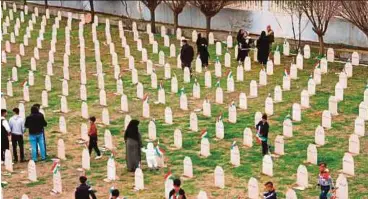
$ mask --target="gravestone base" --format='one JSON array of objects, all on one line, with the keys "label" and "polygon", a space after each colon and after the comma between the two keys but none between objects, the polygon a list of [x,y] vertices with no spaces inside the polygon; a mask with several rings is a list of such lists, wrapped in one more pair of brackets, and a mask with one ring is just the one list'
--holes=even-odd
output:
[{"label": "gravestone base", "polygon": [[211,156],[211,152],[208,156],[204,156],[199,153],[201,152],[198,152],[198,156],[201,158],[209,158],[207,157]]},{"label": "gravestone base", "polygon": [[53,196],[58,195],[60,194],[60,193],[53,189],[50,191],[50,195],[55,195]]},{"label": "gravestone base", "polygon": [[119,178],[118,177],[114,177],[117,179],[113,180],[112,180],[105,178],[103,181],[108,183],[113,182],[119,180]]},{"label": "gravestone base", "polygon": [[248,99],[252,99],[257,98],[257,96],[247,96]]},{"label": "gravestone base", "polygon": [[293,189],[301,191],[303,191],[307,189],[309,189],[307,188],[313,186],[309,184],[307,187],[299,186],[295,185],[293,188]]},{"label": "gravestone base", "polygon": [[343,172],[343,170],[338,170],[338,173],[342,174],[347,178],[351,178],[356,177],[349,174]]}]

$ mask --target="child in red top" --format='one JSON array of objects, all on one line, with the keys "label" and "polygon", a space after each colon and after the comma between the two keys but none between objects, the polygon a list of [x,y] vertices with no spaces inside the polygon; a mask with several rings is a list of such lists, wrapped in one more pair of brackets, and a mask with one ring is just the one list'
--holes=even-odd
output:
[{"label": "child in red top", "polygon": [[93,116],[89,118],[90,122],[90,127],[88,132],[89,138],[89,143],[88,147],[90,156],[93,148],[97,154],[97,157],[94,159],[100,159],[102,157],[97,144],[98,137],[97,134],[97,128],[95,123],[96,119],[94,116]]}]

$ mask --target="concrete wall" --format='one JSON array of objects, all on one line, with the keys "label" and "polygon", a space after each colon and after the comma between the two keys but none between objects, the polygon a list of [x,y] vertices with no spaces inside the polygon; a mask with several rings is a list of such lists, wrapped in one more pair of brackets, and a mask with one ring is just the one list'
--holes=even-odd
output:
[{"label": "concrete wall", "polygon": [[[237,27],[233,27],[233,32],[241,27],[254,34],[259,34],[268,24],[273,27],[276,37],[281,37],[292,38],[293,35],[291,27],[291,21],[290,16],[284,14],[276,13],[268,11],[267,6],[267,0],[264,5],[265,9],[257,11],[252,11],[238,10],[227,8],[220,11],[217,15],[212,18],[212,23],[211,28],[217,30],[222,30],[231,31],[231,24],[236,24]],[[350,23],[338,18],[334,18],[330,23],[324,39],[326,43],[337,44],[343,44],[368,48],[368,39],[366,35],[356,27]],[[150,20],[150,14],[148,9],[139,1],[127,1],[127,9],[121,1],[94,1],[95,11],[105,13],[117,15],[124,15],[136,19]],[[195,7],[188,5],[179,16],[179,25],[184,26],[198,28],[206,28],[206,21],[204,15]],[[49,5],[73,8],[90,11],[89,1],[49,1]],[[166,23],[173,23],[173,16],[172,12],[166,4],[162,3],[158,7],[155,12],[156,16],[156,21]],[[302,40],[311,41],[318,41],[316,34],[312,31],[312,27],[307,18],[302,18],[302,27],[304,30],[302,34]],[[43,4],[43,1],[28,1],[34,3]]]}]

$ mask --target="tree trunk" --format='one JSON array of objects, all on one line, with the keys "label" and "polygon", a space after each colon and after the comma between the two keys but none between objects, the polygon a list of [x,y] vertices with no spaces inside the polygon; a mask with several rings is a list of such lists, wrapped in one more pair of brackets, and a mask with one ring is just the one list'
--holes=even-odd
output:
[{"label": "tree trunk", "polygon": [[48,8],[48,0],[45,0],[45,8]]},{"label": "tree trunk", "polygon": [[89,0],[90,4],[91,19],[91,22],[94,23],[94,14],[95,16],[94,4],[93,0]]},{"label": "tree trunk", "polygon": [[324,44],[323,35],[318,35],[319,43],[319,54],[323,56],[324,54]]},{"label": "tree trunk", "polygon": [[24,0],[24,5],[27,5],[27,0]]},{"label": "tree trunk", "polygon": [[206,34],[208,39],[210,31],[211,25],[211,18],[213,17],[209,16],[206,16]]},{"label": "tree trunk", "polygon": [[301,24],[302,14],[300,13],[298,17],[298,26],[299,30],[298,41],[298,49],[301,48]]},{"label": "tree trunk", "polygon": [[151,19],[151,31],[152,33],[156,33],[155,22],[155,9],[150,9]]},{"label": "tree trunk", "polygon": [[178,27],[178,17],[179,13],[175,12],[174,13],[174,30],[176,31]]},{"label": "tree trunk", "polygon": [[294,42],[295,50],[298,51],[297,41],[296,37],[295,28],[293,17],[293,13],[290,14],[292,27]]}]

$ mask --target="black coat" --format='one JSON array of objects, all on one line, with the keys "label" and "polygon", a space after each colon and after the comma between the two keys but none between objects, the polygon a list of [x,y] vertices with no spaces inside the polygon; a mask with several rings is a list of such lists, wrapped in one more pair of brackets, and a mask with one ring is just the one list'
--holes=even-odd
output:
[{"label": "black coat", "polygon": [[90,195],[92,199],[97,199],[93,191],[90,186],[89,186],[86,184],[81,184],[80,186],[76,188],[75,195],[75,199],[90,199]]},{"label": "black coat", "polygon": [[208,63],[209,54],[208,49],[208,42],[206,38],[202,37],[200,38],[198,38],[196,42],[197,47],[197,51],[200,56],[200,57],[202,64],[202,65],[206,65],[207,67]]},{"label": "black coat", "polygon": [[183,65],[187,66],[191,66],[190,65],[193,60],[194,52],[193,47],[188,44],[184,44],[186,45],[183,45],[181,51],[180,58],[183,64]]},{"label": "black coat", "polygon": [[243,40],[242,38],[238,44],[238,54],[237,61],[245,62],[244,61],[245,59],[248,55],[249,51],[251,47],[252,40],[251,39],[247,39],[243,38]]},{"label": "black coat", "polygon": [[269,129],[269,125],[268,122],[263,123],[261,120],[256,126],[256,129],[259,129],[260,127],[260,135],[262,135],[262,137],[268,138]]},{"label": "black coat", "polygon": [[29,129],[29,133],[34,135],[42,133],[45,126],[47,126],[47,123],[44,118],[43,114],[39,113],[33,113],[27,117],[25,123],[25,127]]},{"label": "black coat", "polygon": [[270,47],[269,42],[267,37],[262,37],[257,40],[257,46],[258,52],[257,56],[258,62],[264,65],[267,63],[269,55],[270,49]]}]

